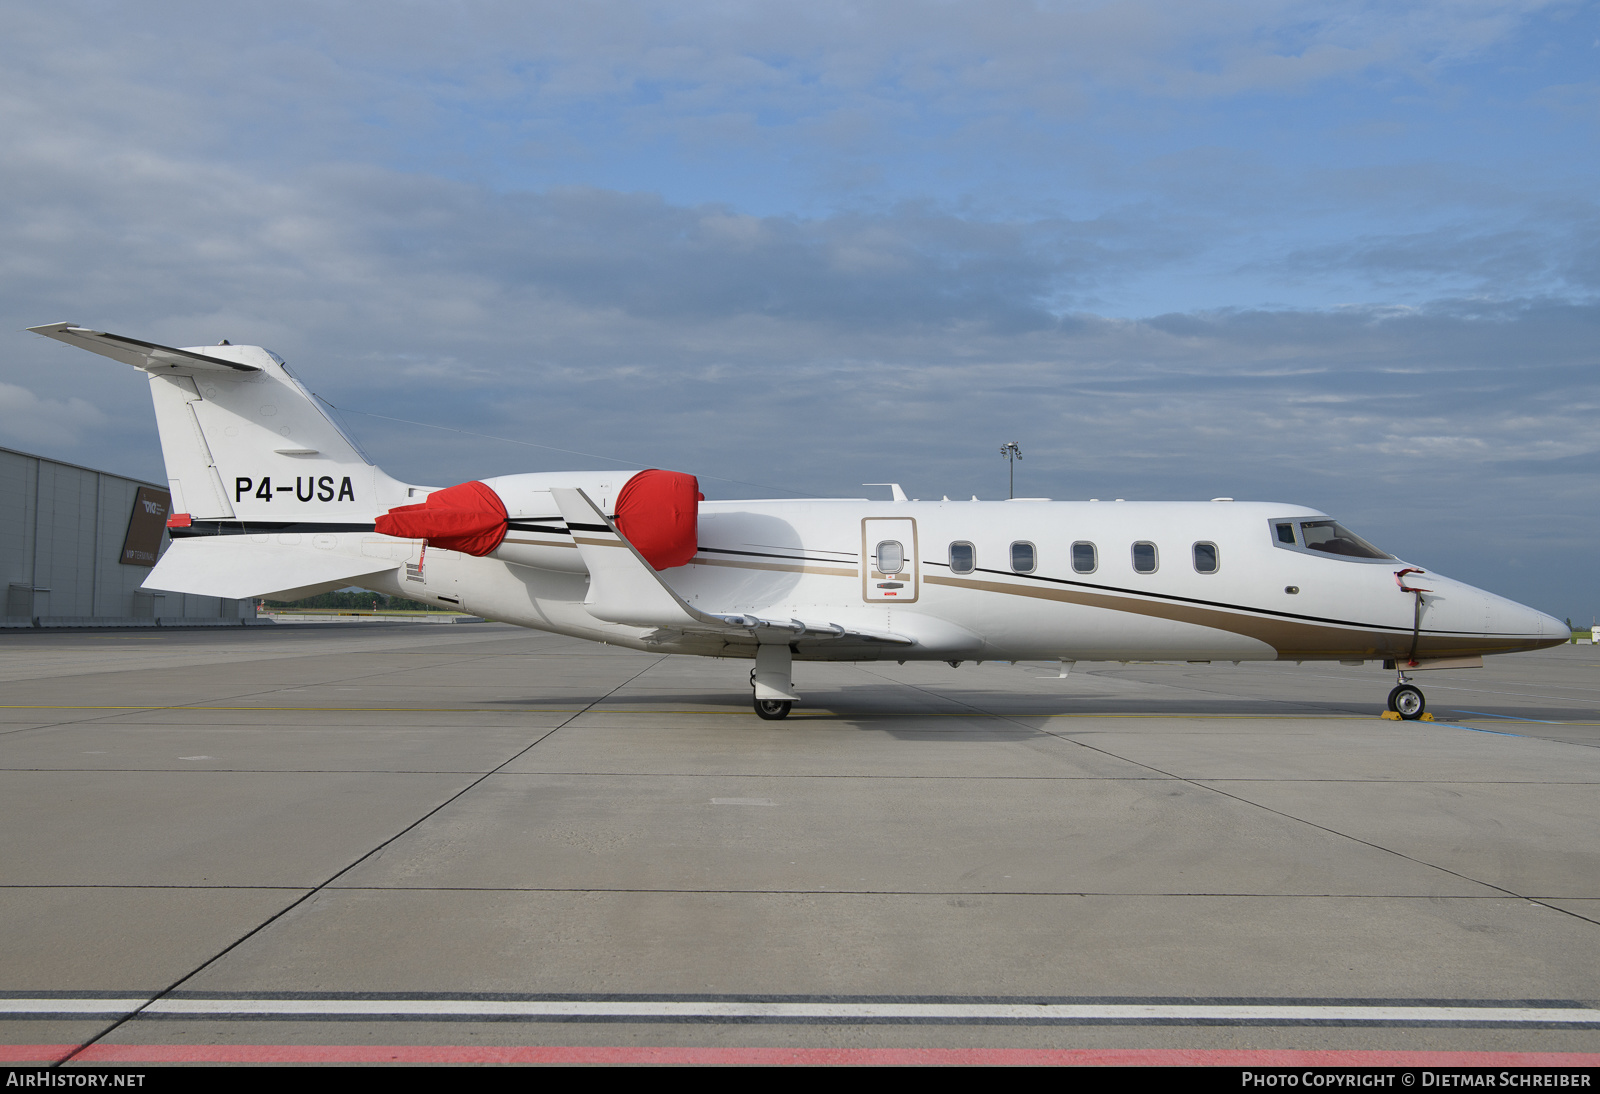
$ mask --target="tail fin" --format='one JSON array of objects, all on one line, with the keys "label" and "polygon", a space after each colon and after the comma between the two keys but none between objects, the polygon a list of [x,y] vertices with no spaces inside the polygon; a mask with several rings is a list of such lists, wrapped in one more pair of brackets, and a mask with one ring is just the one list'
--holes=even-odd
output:
[{"label": "tail fin", "polygon": [[378,515],[421,494],[377,469],[276,355],[260,347],[223,345],[180,350],[63,323],[28,328],[34,332],[141,368],[148,373],[172,498],[173,523],[195,520],[370,522]]}]

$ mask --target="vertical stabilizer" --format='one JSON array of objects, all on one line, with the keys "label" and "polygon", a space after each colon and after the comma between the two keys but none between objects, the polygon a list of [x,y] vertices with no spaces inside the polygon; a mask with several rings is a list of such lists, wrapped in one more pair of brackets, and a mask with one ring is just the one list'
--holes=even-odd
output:
[{"label": "vertical stabilizer", "polygon": [[183,349],[166,347],[63,323],[29,329],[148,371],[176,520],[201,520],[365,522],[410,499],[408,487],[377,469],[276,355],[260,347],[224,345]]}]

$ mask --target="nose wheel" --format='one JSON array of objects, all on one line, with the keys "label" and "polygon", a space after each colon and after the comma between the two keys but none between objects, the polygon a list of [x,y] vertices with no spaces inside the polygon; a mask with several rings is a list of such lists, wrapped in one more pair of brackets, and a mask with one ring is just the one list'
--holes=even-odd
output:
[{"label": "nose wheel", "polygon": [[1419,688],[1409,683],[1398,684],[1388,695],[1388,709],[1400,715],[1401,719],[1412,720],[1420,719],[1426,708],[1425,698]]}]

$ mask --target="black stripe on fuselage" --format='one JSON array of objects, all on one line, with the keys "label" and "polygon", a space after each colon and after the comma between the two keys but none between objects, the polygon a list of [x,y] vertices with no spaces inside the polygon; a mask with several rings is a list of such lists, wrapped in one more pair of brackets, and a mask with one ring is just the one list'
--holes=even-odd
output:
[{"label": "black stripe on fuselage", "polygon": [[199,537],[256,534],[277,534],[294,533],[305,534],[351,532],[375,532],[375,523],[292,522],[224,521],[197,521],[186,527],[170,527],[166,530],[173,539]]},{"label": "black stripe on fuselage", "polygon": [[[1118,593],[1132,596],[1250,613],[1300,621],[1308,621],[1361,629],[1387,631],[1397,633],[1410,633],[1411,628],[1379,624],[1359,623],[1345,620],[1294,613],[1150,591],[1103,585],[1082,581],[982,568],[975,568],[973,572],[1106,592]],[[948,564],[924,561],[923,566],[939,566],[948,568]],[[1457,633],[1453,632],[1423,632],[1428,633]]]},{"label": "black stripe on fuselage", "polygon": [[[278,522],[253,521],[196,521],[185,527],[172,527],[167,530],[173,538],[253,534],[300,533],[375,532],[375,523],[351,523],[296,521]],[[567,526],[557,519],[546,523],[518,521],[508,522],[507,529],[555,534],[567,534]],[[604,530],[602,526],[592,526],[594,530]]]}]

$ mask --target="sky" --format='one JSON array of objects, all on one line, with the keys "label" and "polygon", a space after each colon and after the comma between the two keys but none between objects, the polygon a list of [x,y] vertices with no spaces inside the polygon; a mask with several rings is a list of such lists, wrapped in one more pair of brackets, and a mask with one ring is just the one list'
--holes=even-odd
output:
[{"label": "sky", "polygon": [[912,497],[1006,496],[1005,441],[1021,445],[1016,492],[1027,497],[1266,500],[1320,507],[1396,555],[1588,626],[1600,607],[1600,5],[1590,2],[885,2],[147,3],[0,3],[0,444],[144,478],[164,478],[143,374],[24,332],[62,319],[167,345],[260,344],[281,354],[390,474],[434,486],[519,471],[659,466],[696,473],[709,497],[863,496],[862,482],[900,481]]}]

